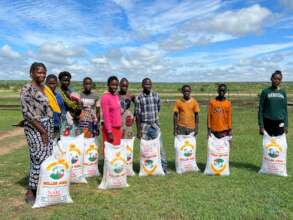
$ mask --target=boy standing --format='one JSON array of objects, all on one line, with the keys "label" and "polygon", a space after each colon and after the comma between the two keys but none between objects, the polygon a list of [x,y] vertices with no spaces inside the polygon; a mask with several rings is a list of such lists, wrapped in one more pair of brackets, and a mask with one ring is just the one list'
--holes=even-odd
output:
[{"label": "boy standing", "polygon": [[227,86],[224,84],[220,84],[218,87],[218,95],[215,99],[210,100],[208,108],[208,134],[209,136],[212,132],[217,138],[221,138],[227,136],[232,136],[232,109],[231,102],[226,99],[225,95],[227,91]]},{"label": "boy standing", "polygon": [[[137,96],[135,100],[135,112],[137,128],[137,136],[139,139],[142,138],[146,140],[151,140],[157,138],[160,132],[159,118],[160,104],[160,98],[158,93],[152,91],[152,82],[150,78],[145,78],[142,82],[142,86],[143,90],[140,95]],[[161,137],[161,150],[160,148],[162,167],[166,175],[167,173],[167,161],[166,154],[163,148],[162,139]]]},{"label": "boy standing", "polygon": [[191,91],[191,86],[189,85],[183,85],[182,89],[181,89],[183,96],[183,98],[176,100],[173,110],[174,114],[173,115],[173,129],[174,136],[179,135],[188,135],[193,132],[194,132],[194,136],[196,136],[198,132],[199,114],[199,110],[200,112],[199,106],[196,100],[195,99],[190,97]]},{"label": "boy standing", "polygon": [[60,137],[60,132],[61,122],[62,118],[65,118],[66,112],[64,103],[62,98],[60,94],[56,89],[58,81],[56,76],[53,74],[51,74],[47,76],[46,81],[46,85],[50,88],[56,99],[58,105],[60,109],[60,112],[57,112],[53,111],[54,130],[54,139],[58,140]]}]

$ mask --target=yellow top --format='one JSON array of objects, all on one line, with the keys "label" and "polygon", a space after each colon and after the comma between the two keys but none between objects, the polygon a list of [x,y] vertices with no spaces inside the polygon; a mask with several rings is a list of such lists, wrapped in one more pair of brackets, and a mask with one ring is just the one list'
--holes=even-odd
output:
[{"label": "yellow top", "polygon": [[51,89],[47,86],[44,87],[44,92],[47,97],[49,104],[49,105],[53,112],[61,113],[61,110],[59,106],[56,98],[54,94]]}]

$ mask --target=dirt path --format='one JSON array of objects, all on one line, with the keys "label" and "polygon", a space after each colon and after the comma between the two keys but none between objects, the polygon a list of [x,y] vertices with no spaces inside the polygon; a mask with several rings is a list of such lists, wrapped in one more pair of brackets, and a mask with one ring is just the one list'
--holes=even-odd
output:
[{"label": "dirt path", "polygon": [[0,141],[9,137],[17,136],[25,133],[23,133],[23,128],[18,127],[18,128],[13,129],[8,131],[4,131],[0,132]]},{"label": "dirt path", "polygon": [[26,145],[27,143],[23,132],[23,128],[15,128],[15,129],[8,131],[0,132],[0,155],[4,155],[9,153]]}]

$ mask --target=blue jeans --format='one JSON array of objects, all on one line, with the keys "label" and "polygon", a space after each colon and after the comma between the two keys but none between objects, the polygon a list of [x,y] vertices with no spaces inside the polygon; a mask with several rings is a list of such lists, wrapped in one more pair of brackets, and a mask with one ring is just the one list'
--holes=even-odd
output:
[{"label": "blue jeans", "polygon": [[[152,140],[156,138],[157,138],[160,133],[160,128],[158,126],[154,126],[150,125],[144,132],[142,129],[142,138],[146,140]],[[166,152],[164,148],[162,134],[160,136],[160,151],[161,161],[162,167],[165,173],[166,173],[168,165],[167,161]]]}]

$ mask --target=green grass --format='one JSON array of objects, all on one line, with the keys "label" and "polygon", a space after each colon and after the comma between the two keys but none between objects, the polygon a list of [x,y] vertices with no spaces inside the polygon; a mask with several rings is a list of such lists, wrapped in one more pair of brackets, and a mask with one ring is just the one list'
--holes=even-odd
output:
[{"label": "green grass", "polygon": [[0,121],[0,131],[2,131],[9,130],[14,128],[15,127],[11,126],[17,124],[21,119],[22,121],[22,116],[20,110],[0,110],[0,116],[1,114]]},{"label": "green grass", "polygon": [[[0,219],[9,219],[13,218],[20,219],[283,219],[293,219],[293,181],[292,177],[293,167],[293,155],[290,147],[293,143],[289,137],[288,167],[289,177],[284,177],[261,175],[257,173],[261,163],[261,138],[258,134],[256,116],[256,109],[234,107],[233,118],[234,134],[230,157],[231,173],[230,177],[219,177],[205,176],[202,172],[177,175],[174,170],[174,155],[172,129],[172,106],[164,105],[161,114],[161,125],[171,173],[165,177],[128,177],[129,188],[118,190],[109,190],[103,191],[95,189],[102,177],[91,178],[86,186],[81,184],[72,185],[70,189],[74,204],[60,205],[34,210],[22,202],[26,183],[26,177],[28,170],[28,154],[26,149],[20,149],[8,155],[0,157],[0,204]],[[197,159],[198,164],[203,172],[206,161],[206,110],[202,107],[200,117],[200,131],[198,139]],[[135,171],[138,171],[139,158],[138,156],[139,148],[136,141],[135,152]],[[290,131],[292,131],[293,120],[290,116]]]}]

